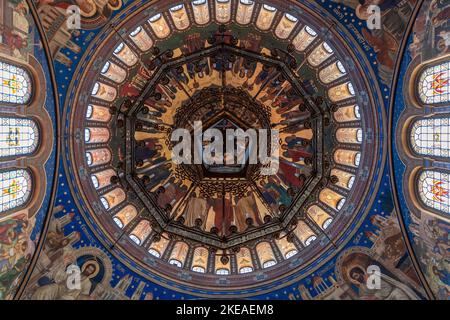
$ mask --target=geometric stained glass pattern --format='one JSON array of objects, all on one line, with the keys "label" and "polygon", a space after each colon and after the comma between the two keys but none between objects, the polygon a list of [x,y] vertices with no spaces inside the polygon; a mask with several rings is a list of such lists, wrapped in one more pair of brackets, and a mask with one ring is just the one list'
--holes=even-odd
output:
[{"label": "geometric stained glass pattern", "polygon": [[0,117],[0,158],[5,157],[30,154],[34,152],[39,142],[38,128],[35,122],[29,119],[19,118]]},{"label": "geometric stained glass pattern", "polygon": [[15,170],[0,172],[0,213],[21,206],[27,202],[30,197],[32,189],[32,180],[29,172],[20,168],[19,170]]},{"label": "geometric stained glass pattern", "polygon": [[450,102],[450,61],[447,61],[440,64],[427,68],[421,73],[418,84],[418,93],[421,100],[424,104],[437,104],[446,102]]},{"label": "geometric stained glass pattern", "polygon": [[440,171],[436,171],[426,170],[421,173],[418,180],[418,191],[420,198],[425,205],[431,208],[439,211],[445,213],[450,214],[450,198],[449,194],[450,186],[450,178],[449,173],[444,172]]},{"label": "geometric stained glass pattern", "polygon": [[32,89],[31,79],[29,73],[25,69],[0,61],[0,102],[15,104],[27,104],[30,100]]},{"label": "geometric stained glass pattern", "polygon": [[450,157],[450,118],[433,118],[431,119],[422,119],[414,122],[411,132],[411,144],[414,151],[419,154],[428,156],[445,157]]}]

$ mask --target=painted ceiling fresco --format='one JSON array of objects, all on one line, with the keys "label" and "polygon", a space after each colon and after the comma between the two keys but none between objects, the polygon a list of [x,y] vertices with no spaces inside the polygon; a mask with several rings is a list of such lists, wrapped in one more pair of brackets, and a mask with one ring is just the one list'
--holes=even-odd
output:
[{"label": "painted ceiling fresco", "polygon": [[[450,133],[450,33],[449,28],[450,2],[445,0],[330,0],[310,1],[249,0],[71,1],[0,1],[0,299],[88,299],[109,300],[231,298],[309,300],[320,299],[386,300],[399,299],[449,299]],[[217,132],[253,129],[280,135],[265,145],[280,147],[276,173],[265,176],[266,165],[251,162],[247,150],[226,153],[224,163],[179,163],[174,157],[175,141],[171,138],[178,129],[185,129],[193,141],[198,120],[202,130],[213,129]],[[81,272],[81,287],[75,290],[67,288],[68,270],[75,265]],[[381,288],[371,289],[365,283],[373,266],[381,270]],[[381,28],[369,28],[371,4],[380,8]],[[256,148],[248,138],[244,146],[249,150]],[[243,163],[227,162],[242,157]]]}]

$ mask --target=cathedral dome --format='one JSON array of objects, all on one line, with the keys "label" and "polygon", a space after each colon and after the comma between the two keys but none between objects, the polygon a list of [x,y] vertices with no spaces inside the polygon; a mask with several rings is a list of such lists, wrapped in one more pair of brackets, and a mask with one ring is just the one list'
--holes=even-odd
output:
[{"label": "cathedral dome", "polygon": [[150,300],[241,299],[338,300],[449,299],[448,256],[450,221],[450,98],[449,1],[297,0],[0,0],[0,299],[75,300]]},{"label": "cathedral dome", "polygon": [[[306,268],[316,267],[333,256],[365,214],[364,196],[375,182],[371,177],[380,153],[377,137],[379,126],[375,104],[362,66],[352,57],[356,54],[345,43],[345,38],[334,25],[324,26],[316,12],[303,5],[286,4],[278,1],[263,4],[253,1],[200,0],[191,2],[160,2],[130,11],[125,19],[112,20],[110,30],[97,36],[80,65],[77,78],[69,89],[71,98],[66,102],[69,161],[75,176],[74,184],[88,219],[111,250],[119,252],[149,278],[161,277],[172,283],[182,282],[185,289],[201,286],[223,293],[261,288],[273,280],[301,275]],[[275,170],[266,175],[267,164],[251,161],[251,153],[262,146],[246,137],[241,162],[237,142],[232,140],[233,155],[223,146],[214,145],[213,156],[219,151],[232,158],[205,164],[206,140],[195,146],[196,130],[202,132],[218,132],[228,139],[227,130],[265,132],[268,148],[277,157]],[[173,158],[180,138],[175,132],[183,128],[188,135],[189,147],[183,153],[194,153],[203,149],[203,161],[180,163]]]}]

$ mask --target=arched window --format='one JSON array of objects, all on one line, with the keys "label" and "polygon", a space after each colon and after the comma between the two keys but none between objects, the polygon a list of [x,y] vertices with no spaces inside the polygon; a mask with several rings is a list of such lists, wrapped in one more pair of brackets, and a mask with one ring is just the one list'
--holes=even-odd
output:
[{"label": "arched window", "polygon": [[111,159],[111,155],[110,151],[106,148],[102,148],[100,149],[96,149],[87,151],[85,155],[86,159],[86,162],[88,166],[94,166],[103,164],[108,163]]},{"label": "arched window", "polygon": [[310,64],[314,67],[318,66],[328,59],[328,58],[332,56],[334,52],[330,45],[326,42],[323,42],[323,43],[315,47],[308,56],[307,59]]},{"label": "arched window", "polygon": [[296,229],[294,229],[294,233],[298,238],[304,246],[309,246],[311,242],[315,240],[316,239],[316,235],[315,234],[307,224],[303,221],[299,221],[297,225]]},{"label": "arched window", "polygon": [[357,168],[359,166],[361,159],[361,153],[359,152],[357,152],[355,156],[354,164]]},{"label": "arched window", "polygon": [[343,143],[358,144],[362,142],[362,138],[363,134],[361,128],[338,128],[336,132],[336,139],[341,143]]},{"label": "arched window", "polygon": [[220,23],[228,23],[231,17],[231,1],[229,0],[216,0],[215,2],[216,20]]},{"label": "arched window", "polygon": [[189,247],[187,243],[179,241],[180,242],[175,243],[169,258],[169,263],[177,266],[181,268],[184,264],[189,250]]},{"label": "arched window", "polygon": [[0,199],[0,213],[19,207],[25,204],[29,199],[31,195],[33,185],[31,176],[29,172],[20,168],[19,170],[15,170],[7,171],[0,172],[0,186],[1,190]]},{"label": "arched window", "polygon": [[91,92],[93,97],[110,102],[111,102],[115,99],[117,95],[117,91],[114,87],[104,84],[105,83],[96,82]]},{"label": "arched window", "polygon": [[355,179],[355,175],[351,173],[338,169],[332,169],[330,175],[338,178],[338,180],[335,184],[340,187],[350,190],[352,187],[354,183]]},{"label": "arched window", "polygon": [[334,160],[336,163],[348,166],[354,167],[358,167],[360,163],[361,157],[361,153],[357,151],[344,149],[337,149],[334,153]]},{"label": "arched window", "polygon": [[353,185],[355,180],[355,176],[351,176],[348,181],[347,184],[347,188],[350,189],[351,189]]},{"label": "arched window", "polygon": [[319,73],[319,77],[322,82],[326,84],[328,84],[340,78],[346,74],[346,71],[341,61],[337,61],[322,69]]},{"label": "arched window", "polygon": [[122,43],[121,43],[113,50],[114,55],[127,65],[129,66],[133,66],[138,61],[138,57],[134,53],[126,44]]},{"label": "arched window", "polygon": [[0,117],[0,158],[12,156],[25,155],[33,153],[37,148],[39,141],[39,136],[37,124],[33,120],[29,119],[18,118]]},{"label": "arched window", "polygon": [[334,220],[331,218],[329,218],[323,222],[322,227],[323,230],[327,229],[332,222]]},{"label": "arched window", "polygon": [[153,41],[144,29],[140,26],[139,26],[130,33],[130,37],[134,43],[138,46],[141,51],[145,51],[149,50],[152,46],[153,45]]},{"label": "arched window", "polygon": [[152,230],[150,222],[147,220],[143,220],[138,223],[138,224],[133,230],[129,236],[131,240],[133,240],[137,245],[141,245],[146,239],[150,234]]},{"label": "arched window", "polygon": [[155,16],[151,17],[148,21],[156,36],[161,39],[166,37],[170,34],[171,30],[164,17],[162,14],[156,14]]},{"label": "arched window", "polygon": [[15,104],[27,104],[30,100],[32,92],[32,84],[30,74],[24,69],[20,67],[1,61],[0,62],[0,102]]},{"label": "arched window", "polygon": [[199,273],[204,273],[207,271],[202,267],[198,266],[194,266],[193,268],[192,266],[192,271]]},{"label": "arched window", "polygon": [[194,19],[197,24],[202,25],[203,25],[209,22],[210,18],[208,6],[208,4],[206,0],[195,0],[193,1],[192,2],[192,7],[194,15]]},{"label": "arched window", "polygon": [[96,189],[100,188],[99,187],[99,183],[98,178],[94,175],[92,175],[91,178],[93,184]]},{"label": "arched window", "polygon": [[85,142],[88,143],[103,143],[108,141],[110,137],[110,133],[108,129],[109,128],[93,127],[88,127],[90,128],[85,128]]},{"label": "arched window", "polygon": [[252,15],[254,7],[254,1],[250,0],[239,0],[238,6],[236,12],[236,22],[243,25],[247,24],[251,22]]},{"label": "arched window", "polygon": [[111,178],[116,175],[116,172],[112,169],[106,169],[108,170],[101,171],[91,175],[91,180],[93,184],[96,189],[100,189],[107,186],[111,184]]},{"label": "arched window", "polygon": [[299,252],[295,249],[294,249],[290,251],[285,254],[285,259],[288,259],[297,254]]},{"label": "arched window", "polygon": [[253,272],[253,268],[251,267],[243,267],[239,269],[239,273],[242,274]]},{"label": "arched window", "polygon": [[159,241],[153,242],[152,243],[150,247],[148,252],[152,255],[159,258],[161,257],[167,248],[169,244],[170,241],[169,240],[167,234],[163,234],[160,238]]},{"label": "arched window", "polygon": [[418,94],[420,99],[423,104],[438,104],[445,103],[450,101],[450,61],[445,61],[445,62],[429,67],[422,71],[419,76],[418,85]]},{"label": "arched window", "polygon": [[256,26],[261,30],[265,31],[270,29],[271,26],[275,16],[277,9],[274,7],[270,6],[266,4],[263,4],[260,11],[256,22]]},{"label": "arched window", "polygon": [[276,239],[275,242],[279,249],[282,255],[287,259],[288,259],[288,255],[293,253],[294,251],[296,252],[292,255],[295,255],[297,251],[295,245],[287,240],[287,237],[281,237],[280,239]]},{"label": "arched window", "polygon": [[266,268],[274,265],[276,262],[275,256],[271,246],[268,242],[261,242],[257,244],[256,249],[257,255],[261,264],[263,268]]},{"label": "arched window", "polygon": [[270,260],[265,262],[264,262],[262,266],[263,269],[268,268],[272,266],[276,265],[277,262],[274,260]]},{"label": "arched window", "polygon": [[318,238],[314,235],[312,236],[311,236],[308,238],[306,240],[304,244],[305,246],[309,246],[313,241],[317,239]]},{"label": "arched window", "polygon": [[179,4],[169,9],[170,14],[172,18],[172,20],[175,26],[178,30],[183,30],[189,27],[190,24],[188,15],[186,10],[183,4]]},{"label": "arched window", "polygon": [[100,200],[105,209],[107,210],[111,207],[110,206],[107,200],[105,199],[107,198],[101,197]]},{"label": "arched window", "polygon": [[170,259],[169,262],[169,264],[173,265],[177,267],[182,268],[182,263],[179,261],[175,259]]},{"label": "arched window", "polygon": [[336,208],[338,211],[341,210],[346,201],[346,200],[347,199],[343,198],[339,200],[336,206]]},{"label": "arched window", "polygon": [[117,65],[108,61],[107,61],[103,67],[101,71],[101,74],[105,77],[117,83],[122,83],[125,79],[127,74],[125,70]]},{"label": "arched window", "polygon": [[327,228],[332,221],[332,217],[327,212],[317,205],[312,205],[312,206],[308,208],[307,213],[310,218],[318,225],[324,230]]},{"label": "arched window", "polygon": [[133,205],[129,204],[122,209],[117,213],[114,215],[113,219],[115,223],[120,227],[118,228],[123,228],[129,224],[137,215],[137,211],[135,207]]},{"label": "arched window", "polygon": [[154,256],[158,258],[162,257],[161,256],[161,254],[156,250],[152,248],[150,248],[148,252],[153,256]]},{"label": "arched window", "polygon": [[125,192],[120,188],[116,188],[112,190],[103,195],[100,199],[101,203],[103,204],[104,208],[108,210],[116,206],[125,200],[126,196]]},{"label": "arched window", "polygon": [[313,41],[317,36],[317,32],[312,29],[311,27],[307,26],[306,26],[293,38],[292,43],[297,51],[301,52],[305,50]]},{"label": "arched window", "polygon": [[86,119],[93,121],[107,122],[111,119],[111,115],[109,109],[105,107],[90,104],[87,106],[86,113]]},{"label": "arched window", "polygon": [[242,248],[240,248],[239,252],[236,253],[236,261],[239,272],[240,273],[245,273],[245,272],[241,272],[241,270],[252,270],[247,272],[252,272],[253,270],[253,265],[251,253],[249,249],[245,247]]},{"label": "arched window", "polygon": [[335,119],[339,122],[342,122],[357,121],[361,119],[360,108],[358,105],[349,105],[351,106],[347,106],[341,107],[333,114]]},{"label": "arched window", "polygon": [[429,119],[422,119],[418,120],[413,123],[410,137],[411,141],[412,149],[418,154],[430,156],[445,157],[450,157],[450,118],[433,118]]},{"label": "arched window", "polygon": [[203,247],[197,247],[194,251],[192,261],[192,271],[203,273],[205,272],[208,264],[209,252],[207,248]]},{"label": "arched window", "polygon": [[332,208],[338,211],[341,209],[345,202],[345,197],[338,193],[328,188],[324,188],[319,194],[319,200],[323,203]]},{"label": "arched window", "polygon": [[217,275],[229,275],[229,273],[230,273],[228,269],[220,268],[222,269],[217,269],[216,272]]},{"label": "arched window", "polygon": [[450,177],[448,172],[439,171],[425,170],[420,173],[417,183],[417,190],[420,198],[423,203],[428,207],[439,211],[448,214],[450,213]]},{"label": "arched window", "polygon": [[355,91],[353,84],[351,82],[347,82],[333,87],[328,90],[328,95],[332,102],[337,102],[354,97],[356,92]]},{"label": "arched window", "polygon": [[292,15],[285,13],[283,17],[282,17],[275,30],[275,35],[281,39],[287,39],[297,24],[298,20],[297,18]]}]

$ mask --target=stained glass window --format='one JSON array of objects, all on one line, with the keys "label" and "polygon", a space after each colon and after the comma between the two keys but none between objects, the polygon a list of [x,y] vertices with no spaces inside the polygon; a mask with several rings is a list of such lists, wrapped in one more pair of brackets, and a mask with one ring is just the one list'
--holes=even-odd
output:
[{"label": "stained glass window", "polygon": [[24,69],[5,62],[0,61],[0,101],[2,102],[16,104],[27,104],[30,99],[32,91],[32,85],[30,76],[28,72]]},{"label": "stained glass window", "polygon": [[4,157],[20,155],[31,154],[36,150],[38,143],[38,128],[35,122],[29,119],[0,117],[0,157]]},{"label": "stained glass window", "polygon": [[264,9],[265,9],[269,11],[276,11],[276,8],[268,5],[266,4],[263,5]]},{"label": "stained glass window", "polygon": [[104,208],[108,210],[110,207],[110,206],[107,200],[103,197],[100,198],[102,204],[104,207]]},{"label": "stained glass window", "polygon": [[311,27],[307,26],[305,26],[305,31],[309,34],[314,37],[317,36],[317,32],[312,29]]},{"label": "stained glass window", "polygon": [[130,237],[130,239],[138,245],[142,244],[141,243],[141,241],[137,236],[133,235],[128,236]]},{"label": "stained glass window", "polygon": [[323,231],[324,230],[327,229],[332,222],[334,220],[331,218],[327,218],[329,219],[325,220],[322,226]]},{"label": "stained glass window", "polygon": [[220,268],[222,269],[217,269],[216,272],[217,275],[229,275],[229,271],[228,269]]},{"label": "stained glass window", "polygon": [[432,66],[427,68],[420,74],[418,84],[418,93],[421,101],[425,104],[437,104],[446,102],[450,102],[450,61],[447,61],[434,66]]},{"label": "stained glass window", "polygon": [[313,241],[317,239],[318,238],[314,235],[313,235],[308,238],[306,240],[304,244],[305,246],[309,246]]},{"label": "stained glass window", "polygon": [[450,198],[449,194],[450,188],[450,178],[449,173],[445,172],[427,170],[422,172],[419,176],[418,183],[418,191],[420,198],[424,204],[428,207],[435,209],[444,213],[450,213]]},{"label": "stained glass window", "polygon": [[152,248],[150,248],[148,252],[153,256],[154,256],[158,258],[160,258],[161,255],[160,254],[158,251]]},{"label": "stained glass window", "polygon": [[137,35],[142,31],[142,27],[140,26],[139,26],[134,30],[130,33],[130,34],[131,37],[135,37]]},{"label": "stained glass window", "polygon": [[355,181],[355,176],[351,176],[348,181],[347,186],[348,189],[351,189]]},{"label": "stained glass window", "polygon": [[253,271],[253,268],[249,267],[242,267],[239,271],[240,275],[241,274],[249,273]]},{"label": "stained glass window", "polygon": [[93,184],[96,189],[100,188],[99,187],[99,183],[98,178],[94,175],[92,175],[91,178]]},{"label": "stained glass window", "polygon": [[419,154],[431,156],[445,157],[449,157],[450,145],[450,118],[434,118],[430,119],[422,119],[414,122],[411,132],[411,144],[414,151]]},{"label": "stained glass window", "polygon": [[1,190],[0,199],[0,212],[4,212],[23,205],[29,200],[31,194],[32,188],[32,180],[30,175],[28,171],[21,169],[15,170],[0,172],[0,186]]},{"label": "stained glass window", "polygon": [[328,53],[332,54],[334,52],[330,45],[326,42],[323,43],[323,47]]},{"label": "stained glass window", "polygon": [[266,268],[268,268],[272,266],[276,265],[276,261],[272,260],[271,260],[264,262],[262,267],[265,269]]},{"label": "stained glass window", "polygon": [[192,6],[194,17],[195,22],[198,24],[202,25],[208,23],[210,19],[208,4],[206,0],[195,0],[193,1],[192,2]]},{"label": "stained glass window", "polygon": [[339,200],[336,206],[336,208],[338,211],[342,209],[342,208],[345,203],[346,199],[344,198],[343,198]]},{"label": "stained glass window", "polygon": [[362,142],[363,138],[363,134],[362,129],[358,129],[357,132],[357,142]]},{"label": "stained glass window", "polygon": [[355,91],[352,83],[350,82],[347,84],[349,93],[353,96],[355,95]]},{"label": "stained glass window", "polygon": [[361,153],[358,152],[355,156],[355,158],[354,162],[355,166],[359,166],[361,159]]},{"label": "stained glass window", "polygon": [[182,263],[179,261],[175,259],[171,259],[170,261],[169,259],[169,264],[174,265],[180,268],[182,268]]},{"label": "stained glass window", "polygon": [[192,266],[192,271],[200,273],[205,273],[205,269],[202,267],[198,266],[194,266],[193,268]]},{"label": "stained glass window", "polygon": [[298,251],[294,249],[295,250],[292,250],[286,253],[285,255],[285,259],[289,259],[290,258],[298,253]]},{"label": "stained glass window", "polygon": [[93,107],[92,105],[88,105],[87,107],[86,114],[86,118],[88,119],[92,117],[93,111]]}]

